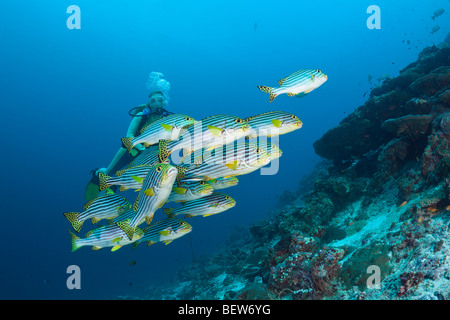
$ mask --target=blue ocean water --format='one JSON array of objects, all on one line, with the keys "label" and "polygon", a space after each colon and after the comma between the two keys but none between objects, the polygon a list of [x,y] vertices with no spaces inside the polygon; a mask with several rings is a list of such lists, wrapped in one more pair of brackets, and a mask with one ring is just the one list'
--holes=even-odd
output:
[{"label": "blue ocean water", "polygon": [[[368,78],[371,74],[373,81],[386,74],[396,76],[401,68],[416,60],[418,54],[425,46],[440,43],[449,30],[448,1],[327,1],[317,2],[295,1],[181,1],[90,1],[74,1],[57,1],[5,2],[0,11],[1,64],[0,89],[2,158],[2,193],[0,288],[0,299],[109,299],[121,294],[138,294],[150,285],[167,281],[192,259],[191,242],[195,256],[213,252],[237,226],[250,224],[267,216],[277,203],[277,196],[285,190],[296,190],[303,175],[308,174],[319,160],[311,144],[369,97],[363,94],[371,88]],[[283,151],[277,175],[263,176],[257,172],[241,177],[239,185],[225,191],[237,200],[237,205],[227,212],[206,218],[192,218],[193,233],[168,245],[158,244],[151,247],[123,248],[115,252],[105,249],[94,251],[86,248],[70,253],[69,223],[61,213],[80,210],[84,202],[84,190],[93,168],[107,166],[119,147],[131,119],[128,110],[147,101],[146,80],[151,71],[162,72],[171,84],[169,110],[199,119],[216,114],[228,114],[245,117],[273,110],[282,110],[296,114],[303,122],[302,129],[280,137],[280,147]],[[276,86],[276,81],[302,68],[320,68],[329,78],[324,85],[301,99],[279,96],[269,105],[269,96],[256,89],[257,85]],[[66,268],[75,264],[81,269],[81,290],[68,290]],[[370,15],[365,12],[371,4],[381,8],[381,29],[369,29],[365,24]],[[66,11],[71,4],[81,8],[81,29],[68,29],[66,23],[70,15]],[[447,11],[435,20],[430,18],[439,7]],[[437,24],[440,30],[430,33]],[[138,262],[131,267],[130,260]]]}]

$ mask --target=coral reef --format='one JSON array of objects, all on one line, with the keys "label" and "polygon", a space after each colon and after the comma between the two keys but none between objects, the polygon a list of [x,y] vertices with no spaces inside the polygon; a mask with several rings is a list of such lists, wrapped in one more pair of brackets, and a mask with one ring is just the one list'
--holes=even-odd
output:
[{"label": "coral reef", "polygon": [[[416,61],[403,69],[398,77],[385,80],[381,86],[373,90],[368,101],[343,120],[340,124],[323,135],[314,145],[316,153],[325,159],[310,176],[304,178],[298,190],[287,191],[280,195],[279,207],[265,219],[232,235],[222,249],[213,255],[199,258],[189,266],[179,271],[171,286],[149,288],[147,299],[233,299],[237,300],[276,299],[414,299],[435,300],[450,299],[450,155],[449,151],[450,131],[450,48],[429,47],[423,50]],[[370,270],[379,270],[376,286],[369,285],[372,274]]]}]

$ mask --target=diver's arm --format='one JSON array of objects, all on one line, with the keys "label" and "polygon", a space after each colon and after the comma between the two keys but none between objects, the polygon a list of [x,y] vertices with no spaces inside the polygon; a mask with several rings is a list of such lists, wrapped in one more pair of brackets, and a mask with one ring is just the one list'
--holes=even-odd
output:
[{"label": "diver's arm", "polygon": [[96,171],[97,176],[99,172],[102,172],[109,175],[111,170],[115,167],[118,162],[128,151],[126,148],[122,148],[122,146],[116,153],[116,154],[112,160],[107,168],[102,168]]},{"label": "diver's arm", "polygon": [[[97,176],[99,172],[104,172],[102,173],[108,174],[116,165],[125,154],[125,153],[129,151],[125,148],[121,147],[116,153],[114,157],[107,168],[100,168],[100,169],[96,171]],[[133,117],[133,118],[128,128],[127,132],[126,137],[134,137],[138,130],[140,123],[142,120],[142,112],[140,112],[136,114],[138,116]],[[141,151],[145,149],[141,144],[137,144],[134,148]]]},{"label": "diver's arm", "polygon": [[138,130],[140,123],[142,120],[143,112],[139,112],[133,117],[132,121],[131,121],[127,131],[126,137],[135,137],[138,132]]},{"label": "diver's arm", "polygon": [[[128,128],[127,132],[126,137],[135,137],[137,134],[138,136],[138,129],[143,118],[143,112],[138,112],[133,118]],[[134,147],[135,148],[141,151],[145,149],[141,144],[139,144]]]}]

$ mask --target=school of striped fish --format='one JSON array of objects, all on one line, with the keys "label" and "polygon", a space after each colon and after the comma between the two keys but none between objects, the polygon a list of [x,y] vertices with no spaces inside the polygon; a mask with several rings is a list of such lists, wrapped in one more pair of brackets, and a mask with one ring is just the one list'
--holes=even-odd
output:
[{"label": "school of striped fish", "polygon": [[[198,121],[188,115],[180,114],[172,114],[162,118],[143,128],[138,136],[131,138],[121,138],[122,143],[131,153],[136,145],[141,144],[146,148],[125,168],[116,172],[114,176],[99,173],[99,192],[96,198],[86,203],[80,211],[65,212],[64,215],[71,224],[74,232],[70,231],[72,252],[84,246],[88,246],[95,250],[111,246],[112,252],[130,243],[134,249],[140,242],[146,242],[148,246],[161,242],[166,245],[192,231],[192,226],[181,218],[186,219],[201,216],[206,217],[224,212],[236,206],[236,201],[221,190],[238,185],[238,177],[258,170],[281,156],[282,152],[278,145],[266,139],[290,133],[301,128],[303,123],[296,115],[282,111],[271,111],[245,118],[222,114],[214,115]],[[289,96],[303,96],[320,86],[328,79],[319,69],[303,69],[281,80],[278,88],[258,86],[262,91],[270,94],[270,103],[279,94],[285,93]],[[75,234],[80,232],[86,220],[91,220],[92,226],[104,219],[108,225],[98,226],[87,232],[84,238]],[[118,193],[127,190],[135,190],[138,194],[133,203]],[[154,218],[159,209],[163,216],[156,222]]]}]

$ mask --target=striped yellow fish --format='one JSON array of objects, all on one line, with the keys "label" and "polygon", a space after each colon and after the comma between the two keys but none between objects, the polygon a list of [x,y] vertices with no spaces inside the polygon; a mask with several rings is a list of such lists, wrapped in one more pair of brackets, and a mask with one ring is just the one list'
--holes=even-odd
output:
[{"label": "striped yellow fish", "polygon": [[181,114],[171,114],[150,124],[142,129],[139,136],[133,137],[126,137],[121,139],[123,144],[128,150],[131,154],[131,150],[138,144],[143,144],[147,147],[157,143],[161,140],[178,140],[183,128],[191,125],[195,123],[194,119],[188,116]]},{"label": "striped yellow fish", "polygon": [[270,95],[270,102],[272,102],[278,95],[286,93],[289,96],[293,96],[302,97],[320,86],[327,81],[327,76],[319,69],[303,69],[294,73],[289,76],[278,81],[279,87],[257,86],[260,90]]},{"label": "striped yellow fish", "polygon": [[85,220],[91,219],[92,223],[96,223],[102,219],[110,219],[114,218],[118,216],[122,213],[128,210],[131,206],[127,200],[127,199],[119,195],[113,194],[107,194],[96,198],[88,202],[84,206],[85,211],[81,212],[67,212],[63,214],[69,221],[72,225],[75,231],[79,232]]},{"label": "striped yellow fish", "polygon": [[167,202],[184,202],[197,199],[203,197],[212,193],[214,189],[212,185],[204,181],[191,181],[185,183],[179,187],[174,186],[170,195],[167,200]]},{"label": "striped yellow fish", "polygon": [[234,176],[242,175],[250,173],[268,164],[272,160],[278,157],[282,154],[280,149],[276,146],[266,144],[263,148],[254,143],[237,141],[237,142],[216,148],[209,153],[202,154],[196,157],[197,151],[183,159],[183,164],[176,166],[179,172],[179,174],[177,178],[179,182],[183,180],[210,180],[223,177],[228,178]]},{"label": "striped yellow fish", "polygon": [[133,206],[134,213],[130,219],[124,219],[127,213],[123,214],[113,221],[125,232],[131,241],[136,227],[144,221],[150,224],[153,218],[154,212],[165,203],[170,194],[178,172],[176,168],[169,164],[162,163],[155,166],[150,169],[142,184],[142,186],[138,196]]},{"label": "striped yellow fish", "polygon": [[[123,169],[116,172],[117,177],[118,176],[127,169],[133,168],[141,165],[145,165],[154,166],[161,162],[160,161],[158,155],[159,148],[158,145],[152,145],[147,148],[142,152],[131,162],[127,165],[126,169]],[[167,158],[166,163],[169,163],[169,160]]]},{"label": "striped yellow fish", "polygon": [[159,142],[159,154],[158,152],[160,162],[164,162],[169,157],[171,153],[177,150],[183,150],[183,155],[186,155],[192,152],[203,148],[210,149],[229,143],[244,137],[250,128],[247,122],[240,118],[235,116],[219,114],[205,118],[193,125],[186,128],[181,135],[179,141],[171,141],[163,140]]},{"label": "striped yellow fish", "polygon": [[208,183],[212,186],[214,190],[218,190],[227,188],[238,185],[238,184],[239,181],[237,177],[234,176],[230,177],[226,177],[228,178],[222,177],[206,181]]},{"label": "striped yellow fish", "polygon": [[192,231],[192,226],[186,222],[182,220],[174,218],[166,218],[155,223],[149,226],[143,230],[145,235],[137,241],[133,243],[134,248],[141,242],[146,241],[148,246],[160,242],[167,244],[171,243],[172,241],[185,235]]},{"label": "striped yellow fish", "polygon": [[223,193],[215,192],[210,195],[203,197],[199,199],[186,202],[183,206],[175,208],[167,208],[163,209],[164,213],[165,213],[171,218],[175,216],[184,214],[186,218],[190,217],[199,216],[207,217],[208,216],[223,212],[235,206],[236,202],[233,198]]},{"label": "striped yellow fish", "polygon": [[[112,247],[111,251],[115,251],[125,245],[132,243],[128,238],[124,231],[123,232],[116,224],[112,225],[105,226],[92,230],[87,233],[85,238],[78,237],[69,231],[71,237],[72,251],[73,252],[80,248],[84,246],[92,246],[94,251],[105,247]],[[140,228],[136,228],[134,232],[133,239],[136,240],[140,239],[144,233]]]},{"label": "striped yellow fish", "polygon": [[301,128],[302,126],[302,121],[295,115],[287,112],[281,111],[272,111],[250,117],[245,119],[251,125],[251,129],[247,135],[247,138],[251,139],[260,136],[264,136],[271,137],[285,134]]},{"label": "striped yellow fish", "polygon": [[141,165],[129,169],[123,170],[119,170],[114,177],[109,176],[101,172],[99,174],[99,189],[103,190],[111,186],[116,185],[120,186],[120,191],[124,191],[128,189],[134,189],[139,190],[141,187],[145,177],[146,177],[148,172],[153,166],[147,165]]}]

